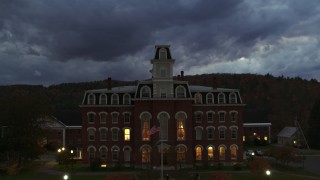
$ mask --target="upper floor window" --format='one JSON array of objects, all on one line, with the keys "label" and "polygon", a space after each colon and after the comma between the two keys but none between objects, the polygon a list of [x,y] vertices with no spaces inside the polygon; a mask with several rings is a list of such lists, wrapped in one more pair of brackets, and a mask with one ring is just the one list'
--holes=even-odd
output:
[{"label": "upper floor window", "polygon": [[111,99],[112,104],[114,105],[118,105],[119,103],[119,96],[116,94],[112,94]]},{"label": "upper floor window", "polygon": [[194,99],[195,97],[195,104],[202,104],[202,97],[201,93],[196,93]]},{"label": "upper floor window", "polygon": [[195,126],[196,136],[196,140],[201,140],[202,138],[202,132],[203,128],[199,126],[197,126],[196,128]]},{"label": "upper floor window", "polygon": [[186,91],[184,87],[182,86],[178,86],[176,89],[176,97],[179,98],[185,98],[186,96]]},{"label": "upper floor window", "polygon": [[131,113],[127,112],[123,114],[124,116],[124,122],[125,124],[129,124],[130,122],[130,114]]},{"label": "upper floor window", "polygon": [[144,98],[150,98],[151,96],[151,91],[149,87],[147,86],[143,86],[141,89],[141,97]]},{"label": "upper floor window", "polygon": [[88,123],[90,124],[94,124],[95,120],[95,113],[91,112],[92,113],[88,113]]},{"label": "upper floor window", "polygon": [[237,139],[237,133],[238,127],[236,126],[232,126],[230,127],[231,133],[231,139]]},{"label": "upper floor window", "polygon": [[90,141],[94,141],[95,139],[95,128],[89,128],[87,129],[88,133],[88,140]]},{"label": "upper floor window", "polygon": [[214,128],[215,127],[211,126],[207,128],[207,136],[208,140],[213,140],[214,138]]},{"label": "upper floor window", "polygon": [[236,104],[237,103],[236,94],[234,93],[230,93],[229,98],[230,104]]},{"label": "upper floor window", "polygon": [[150,113],[144,113],[140,116],[141,120],[142,138],[143,141],[149,141],[150,139],[149,130],[150,132],[150,121],[151,117]]},{"label": "upper floor window", "polygon": [[101,94],[100,97],[100,103],[99,104],[103,105],[107,104],[107,96],[105,94]]},{"label": "upper floor window", "polygon": [[237,120],[237,116],[239,114],[235,111],[231,111],[230,114],[231,122],[236,122]]},{"label": "upper floor window", "polygon": [[111,113],[112,119],[112,124],[117,124],[118,122],[119,113],[117,112],[113,112]]},{"label": "upper floor window", "polygon": [[181,114],[182,115],[178,115],[177,124],[177,140],[185,140],[185,115]]},{"label": "upper floor window", "polygon": [[88,97],[88,104],[91,105],[95,104],[95,95],[93,94],[89,94]]},{"label": "upper floor window", "polygon": [[111,128],[112,134],[112,141],[118,141],[118,136],[119,128]]},{"label": "upper floor window", "polygon": [[130,128],[124,128],[124,140],[126,141],[130,141]]},{"label": "upper floor window", "polygon": [[218,128],[219,132],[219,139],[223,140],[224,138],[225,140],[225,133],[226,127],[220,127]]},{"label": "upper floor window", "polygon": [[195,111],[195,122],[197,123],[201,123],[202,119],[202,112],[201,111],[197,111],[196,113]]},{"label": "upper floor window", "polygon": [[209,111],[208,113],[207,111],[207,121],[208,123],[212,123],[213,122],[213,118],[214,112],[213,111]]},{"label": "upper floor window", "polygon": [[224,93],[219,93],[218,98],[218,103],[221,104],[225,104],[225,97]]},{"label": "upper floor window", "polygon": [[125,94],[123,97],[123,104],[128,105],[130,105],[130,95],[129,94]]},{"label": "upper floor window", "polygon": [[219,122],[225,122],[225,112],[219,112]]},{"label": "upper floor window", "polygon": [[131,158],[130,155],[131,151],[132,151],[131,147],[127,146],[128,147],[124,147],[123,152],[124,150],[124,161],[128,162],[128,160],[129,162]]},{"label": "upper floor window", "polygon": [[100,140],[102,141],[106,141],[107,139],[107,128],[99,128],[100,130]]},{"label": "upper floor window", "polygon": [[167,53],[166,49],[163,48],[159,50],[159,59],[167,59]]},{"label": "upper floor window", "polygon": [[163,112],[164,113],[159,114],[158,119],[159,117],[160,127],[160,139],[163,140],[168,140],[168,123],[169,115],[167,113]]},{"label": "upper floor window", "polygon": [[100,122],[101,124],[105,124],[107,120],[107,113],[102,112],[101,114],[100,112]]},{"label": "upper floor window", "polygon": [[177,158],[177,162],[184,162],[186,159],[186,150],[187,150],[185,146],[184,145],[180,145],[176,147]]},{"label": "upper floor window", "polygon": [[214,102],[214,97],[212,93],[208,93],[206,98],[207,100],[207,104],[213,104]]}]

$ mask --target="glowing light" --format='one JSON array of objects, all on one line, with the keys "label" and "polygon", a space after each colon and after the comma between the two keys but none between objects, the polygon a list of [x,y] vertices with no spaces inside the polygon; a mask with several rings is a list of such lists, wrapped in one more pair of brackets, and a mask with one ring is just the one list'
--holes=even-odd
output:
[{"label": "glowing light", "polygon": [[57,152],[60,153],[61,151],[61,149],[58,149]]},{"label": "glowing light", "polygon": [[66,180],[70,177],[68,175],[64,175],[63,178],[65,180]]},{"label": "glowing light", "polygon": [[101,164],[101,168],[106,168],[107,166],[107,164]]},{"label": "glowing light", "polygon": [[266,175],[269,176],[271,175],[271,171],[270,170],[266,170]]},{"label": "glowing light", "polygon": [[66,150],[64,149],[66,148],[62,147],[62,151]]}]

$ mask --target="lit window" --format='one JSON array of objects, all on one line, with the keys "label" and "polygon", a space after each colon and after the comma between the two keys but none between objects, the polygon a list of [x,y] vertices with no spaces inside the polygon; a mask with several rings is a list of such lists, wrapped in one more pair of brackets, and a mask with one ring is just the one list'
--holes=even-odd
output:
[{"label": "lit window", "polygon": [[195,104],[202,104],[202,95],[200,93],[196,93],[195,96]]},{"label": "lit window", "polygon": [[184,119],[182,118],[178,118],[178,123],[177,136],[177,140],[185,140],[185,134],[184,123]]},{"label": "lit window", "polygon": [[214,158],[214,150],[212,146],[209,146],[208,149],[208,160],[213,160]]},{"label": "lit window", "polygon": [[125,128],[124,131],[124,140],[126,141],[130,141],[130,129],[129,128]]},{"label": "lit window", "polygon": [[268,139],[268,137],[266,136],[264,136],[264,140],[267,141]]},{"label": "lit window", "polygon": [[150,139],[149,133],[150,127],[150,119],[151,117],[149,115],[145,114],[143,115],[142,116],[141,124],[142,128],[142,140],[145,141],[149,141]]},{"label": "lit window", "polygon": [[220,146],[219,149],[219,159],[221,160],[225,160],[225,152],[226,148],[224,146]]},{"label": "lit window", "polygon": [[196,149],[196,160],[202,160],[202,148],[199,146],[197,146]]},{"label": "lit window", "polygon": [[149,163],[150,161],[150,148],[146,147],[143,147],[141,153],[142,163]]},{"label": "lit window", "polygon": [[246,139],[245,135],[244,137],[243,135],[243,141],[247,140]]},{"label": "lit window", "polygon": [[236,145],[232,145],[230,148],[231,154],[231,159],[235,160],[236,158],[237,160],[237,146]]},{"label": "lit window", "polygon": [[180,162],[184,162],[186,158],[186,148],[183,146],[178,146],[176,150],[177,152],[177,161]]}]

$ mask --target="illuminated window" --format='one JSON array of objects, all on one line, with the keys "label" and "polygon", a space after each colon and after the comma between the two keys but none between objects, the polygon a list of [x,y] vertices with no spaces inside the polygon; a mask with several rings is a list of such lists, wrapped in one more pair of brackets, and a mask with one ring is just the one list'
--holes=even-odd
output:
[{"label": "illuminated window", "polygon": [[244,137],[243,135],[243,141],[247,140],[246,139],[245,135]]},{"label": "illuminated window", "polygon": [[202,148],[199,146],[197,146],[196,149],[196,160],[202,160]]},{"label": "illuminated window", "polygon": [[142,164],[143,163],[149,163],[150,161],[150,151],[151,151],[149,147],[143,147],[141,151]]},{"label": "illuminated window", "polygon": [[235,160],[236,158],[237,160],[237,146],[236,145],[232,145],[230,148],[231,154],[231,159]]},{"label": "illuminated window", "polygon": [[200,93],[196,93],[195,96],[195,104],[202,104],[202,95]]},{"label": "illuminated window", "polygon": [[144,114],[140,117],[142,118],[141,122],[142,130],[142,140],[145,141],[149,141],[150,139],[149,133],[150,129],[150,117],[151,119],[150,115],[146,114]]},{"label": "illuminated window", "polygon": [[184,123],[184,119],[180,117],[179,119],[178,117],[177,124],[178,122],[177,136],[177,140],[185,140],[185,132]]},{"label": "illuminated window", "polygon": [[124,131],[124,140],[126,141],[130,141],[130,129],[129,128],[125,128]]},{"label": "illuminated window", "polygon": [[218,103],[221,104],[225,104],[225,95],[223,93],[219,93],[218,98]]},{"label": "illuminated window", "polygon": [[207,98],[207,104],[213,104],[214,102],[213,94],[212,93],[208,93],[207,96],[206,100]]},{"label": "illuminated window", "polygon": [[267,141],[268,139],[268,137],[266,136],[264,136],[264,140]]},{"label": "illuminated window", "polygon": [[186,148],[183,146],[178,146],[176,150],[177,152],[177,160],[178,162],[182,162],[185,161],[186,157]]},{"label": "illuminated window", "polygon": [[219,146],[219,159],[221,160],[225,160],[225,152],[226,148],[223,146]]},{"label": "illuminated window", "polygon": [[95,95],[93,94],[89,94],[88,97],[88,104],[91,105],[95,104]]},{"label": "illuminated window", "polygon": [[107,103],[107,96],[105,94],[101,94],[100,97],[100,104],[102,105],[106,105]]},{"label": "illuminated window", "polygon": [[208,160],[213,160],[214,158],[214,148],[211,146],[209,146],[208,149]]}]

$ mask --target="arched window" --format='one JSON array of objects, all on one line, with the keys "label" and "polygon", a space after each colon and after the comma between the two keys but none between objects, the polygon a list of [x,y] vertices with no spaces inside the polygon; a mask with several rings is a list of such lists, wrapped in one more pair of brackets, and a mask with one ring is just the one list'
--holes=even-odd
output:
[{"label": "arched window", "polygon": [[119,152],[120,150],[118,146],[114,146],[111,148],[112,154],[112,161],[119,161]]},{"label": "arched window", "polygon": [[237,117],[238,113],[237,111],[232,111],[231,110],[230,115],[231,122],[236,122],[237,121]]},{"label": "arched window", "polygon": [[186,116],[184,112],[183,113],[179,113],[176,115],[177,121],[177,140],[185,140],[185,124]]},{"label": "arched window", "polygon": [[143,86],[141,89],[141,98],[150,98],[151,96],[151,89],[147,86]]},{"label": "arched window", "polygon": [[88,141],[94,141],[95,139],[95,130],[97,129],[90,127],[92,128],[88,128],[87,130],[88,134]]},{"label": "arched window", "polygon": [[107,128],[103,127],[98,129],[100,130],[100,140],[102,141],[106,141],[107,139]]},{"label": "arched window", "polygon": [[176,97],[179,98],[185,98],[186,96],[186,91],[184,87],[182,86],[178,86],[176,89]]},{"label": "arched window", "polygon": [[213,123],[214,112],[212,111],[208,111],[206,112],[207,116],[207,122],[209,123]]},{"label": "arched window", "polygon": [[105,162],[107,159],[107,147],[106,146],[102,146],[99,148],[100,154],[100,158],[102,162]]},{"label": "arched window", "polygon": [[208,104],[213,104],[214,102],[214,97],[212,93],[208,93],[206,97],[207,103]]},{"label": "arched window", "polygon": [[123,97],[123,104],[126,105],[130,105],[130,101],[131,99],[129,94],[125,94]]},{"label": "arched window", "polygon": [[102,112],[98,114],[100,114],[100,123],[102,124],[106,124],[107,117],[107,113],[106,112]]},{"label": "arched window", "polygon": [[90,148],[89,146],[87,150],[89,153],[89,159],[94,159],[95,158],[95,154],[96,148],[94,146],[90,146]]},{"label": "arched window", "polygon": [[130,141],[130,140],[131,136],[130,138],[131,134],[131,129],[129,128],[124,128],[124,141]]},{"label": "arched window", "polygon": [[95,104],[95,95],[93,94],[89,94],[88,97],[88,104],[91,105]]},{"label": "arched window", "polygon": [[179,145],[176,147],[177,157],[177,162],[184,162],[186,159],[186,150],[187,150],[185,146],[183,145]]},{"label": "arched window", "polygon": [[231,145],[230,148],[231,158],[232,160],[236,160],[237,158],[237,149],[238,149],[237,145],[233,144],[235,145]]},{"label": "arched window", "polygon": [[195,117],[195,122],[197,123],[201,123],[202,121],[202,116],[203,112],[199,111],[197,111],[194,113]]},{"label": "arched window", "polygon": [[131,150],[132,150],[129,146],[125,146],[127,147],[124,147],[123,152],[124,150],[124,160],[125,162],[129,162],[131,158]]},{"label": "arched window", "polygon": [[225,104],[225,95],[223,93],[219,93],[218,98],[218,103],[221,104]]},{"label": "arched window", "polygon": [[220,111],[219,113],[218,111],[219,117],[219,122],[223,123],[224,121],[225,123],[225,116],[226,112],[222,111]]},{"label": "arched window", "polygon": [[196,146],[195,150],[196,156],[196,160],[202,160],[202,149],[204,149],[200,146]]},{"label": "arched window", "polygon": [[232,104],[236,104],[237,103],[236,94],[234,93],[230,93],[229,98],[229,103]]},{"label": "arched window", "polygon": [[118,120],[119,114],[118,112],[112,112],[111,114],[112,120],[112,124],[118,124]]},{"label": "arched window", "polygon": [[231,133],[231,139],[235,140],[236,138],[237,140],[237,133],[238,127],[236,126],[232,126],[230,127]]},{"label": "arched window", "polygon": [[196,140],[201,140],[202,138],[202,132],[203,128],[201,126],[197,126],[196,128],[195,126],[196,136]]},{"label": "arched window", "polygon": [[214,127],[213,126],[209,126],[208,128],[207,126],[207,136],[208,140],[213,140],[214,138]]},{"label": "arched window", "polygon": [[129,112],[125,112],[123,113],[124,119],[124,124],[130,124],[130,117],[131,113]]},{"label": "arched window", "polygon": [[212,146],[208,146],[207,150],[208,152],[208,160],[213,160],[214,158],[214,147]]},{"label": "arched window", "polygon": [[201,93],[196,93],[194,99],[195,97],[195,104],[202,104],[202,97]]},{"label": "arched window", "polygon": [[168,140],[168,119],[170,118],[168,113],[166,112],[161,112],[158,114],[158,118],[160,123],[160,139],[163,140]]},{"label": "arched window", "polygon": [[101,94],[99,100],[100,98],[100,100],[99,104],[102,105],[106,105],[107,103],[107,96],[105,94]]},{"label": "arched window", "polygon": [[87,114],[88,118],[88,124],[94,124],[95,122],[95,113],[94,112],[90,112]]},{"label": "arched window", "polygon": [[150,124],[151,114],[147,112],[145,112],[141,114],[140,117],[141,120],[142,138],[143,141],[149,141],[150,139],[149,130],[150,132]]},{"label": "arched window", "polygon": [[143,146],[141,149],[141,157],[142,163],[149,163],[150,161],[150,156],[151,148],[148,146]]},{"label": "arched window", "polygon": [[163,60],[167,59],[167,53],[166,49],[162,48],[159,50],[159,59]]},{"label": "arched window", "polygon": [[226,147],[227,146],[221,145],[219,147],[219,160],[225,160],[225,155]]},{"label": "arched window", "polygon": [[218,126],[219,134],[219,139],[221,140],[225,139],[225,135],[226,127],[224,126],[220,126],[219,128]]},{"label": "arched window", "polygon": [[119,103],[119,96],[116,94],[112,94],[111,99],[112,105],[118,105]]}]

